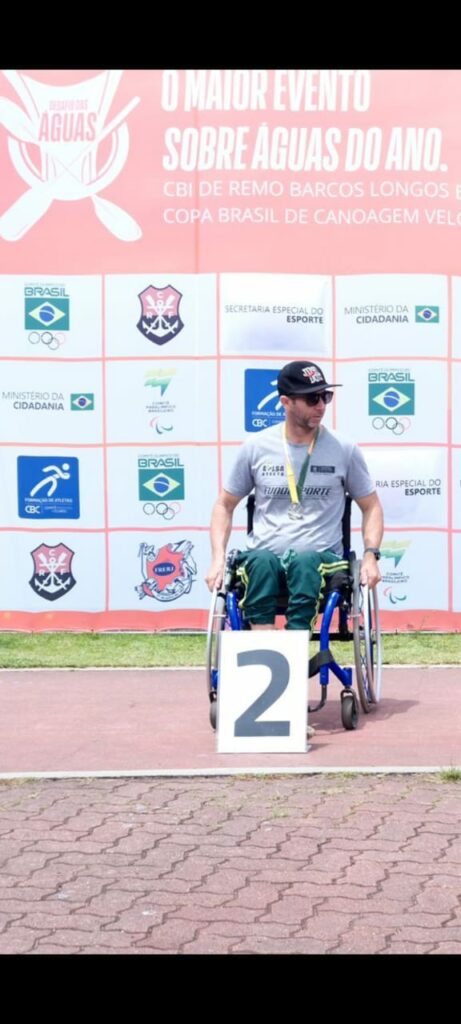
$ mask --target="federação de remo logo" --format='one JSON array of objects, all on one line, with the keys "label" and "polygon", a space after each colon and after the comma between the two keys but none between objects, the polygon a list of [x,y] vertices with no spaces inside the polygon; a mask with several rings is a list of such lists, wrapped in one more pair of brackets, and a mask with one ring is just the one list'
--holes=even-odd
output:
[{"label": "federa\u00e7\u00e3o de remo logo", "polygon": [[179,314],[179,306],[183,294],[169,284],[164,288],[160,288],[150,285],[139,294],[141,306],[141,315],[137,327],[144,337],[158,345],[163,345],[179,334],[184,325]]},{"label": "federa\u00e7\u00e3o de remo logo", "polygon": [[140,600],[147,596],[162,602],[171,602],[190,592],[197,573],[197,566],[191,554],[194,545],[189,541],[183,540],[176,543],[168,543],[158,548],[145,542],[140,545],[139,552],[143,582],[135,587]]}]

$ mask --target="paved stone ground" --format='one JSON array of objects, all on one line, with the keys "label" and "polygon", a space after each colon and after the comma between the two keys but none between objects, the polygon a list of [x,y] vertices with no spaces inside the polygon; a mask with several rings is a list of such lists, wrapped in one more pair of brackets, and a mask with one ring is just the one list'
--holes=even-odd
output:
[{"label": "paved stone ground", "polygon": [[346,776],[342,774],[325,776],[38,780],[0,782],[0,954],[230,954],[461,954],[461,783],[433,775]]}]

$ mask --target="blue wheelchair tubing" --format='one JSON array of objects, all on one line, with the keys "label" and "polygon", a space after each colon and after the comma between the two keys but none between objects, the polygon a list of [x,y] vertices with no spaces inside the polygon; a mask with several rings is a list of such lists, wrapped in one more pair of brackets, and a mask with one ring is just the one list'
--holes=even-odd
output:
[{"label": "blue wheelchair tubing", "polygon": [[[328,595],[323,615],[320,637],[320,651],[329,651],[329,632],[332,619],[335,609],[341,597],[339,591],[334,590]],[[346,689],[352,689],[352,667],[341,668],[334,660],[328,664],[321,665],[319,672],[320,686],[327,686],[329,682],[329,670],[333,672]],[[226,609],[232,631],[243,630],[243,618],[238,603],[236,591],[231,591],[226,594]]]}]

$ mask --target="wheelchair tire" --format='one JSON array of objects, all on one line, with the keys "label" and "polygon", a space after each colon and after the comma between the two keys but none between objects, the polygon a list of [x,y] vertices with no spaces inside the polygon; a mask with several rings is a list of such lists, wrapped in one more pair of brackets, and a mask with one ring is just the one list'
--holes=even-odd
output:
[{"label": "wheelchair tire", "polygon": [[352,563],[352,612],[354,651],[357,685],[361,705],[364,712],[368,713],[373,705],[379,701],[381,686],[381,664],[382,658],[379,610],[376,587],[371,592],[367,586],[361,586],[360,581],[361,562],[354,559]]},{"label": "wheelchair tire", "polygon": [[356,730],[358,723],[358,709],[355,695],[351,692],[343,691],[341,695],[341,718],[344,729],[349,730]]},{"label": "wheelchair tire", "polygon": [[217,726],[217,699],[213,699],[210,704],[209,715],[210,724],[213,730],[216,730]]},{"label": "wheelchair tire", "polygon": [[208,622],[206,656],[206,670],[207,692],[214,697],[216,690],[217,675],[219,663],[220,640],[221,634],[225,627],[227,614],[226,609],[226,601],[224,595],[218,591],[213,592]]}]

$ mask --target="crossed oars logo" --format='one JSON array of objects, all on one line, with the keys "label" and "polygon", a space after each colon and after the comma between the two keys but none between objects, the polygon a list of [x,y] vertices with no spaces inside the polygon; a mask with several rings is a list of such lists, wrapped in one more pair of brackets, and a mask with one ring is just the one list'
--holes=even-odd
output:
[{"label": "crossed oars logo", "polygon": [[[17,171],[30,187],[0,216],[0,236],[8,241],[19,240],[47,211],[54,200],[76,200],[91,198],[96,213],[99,219],[113,235],[123,241],[135,241],[143,235],[141,229],[133,217],[116,204],[100,197],[98,193],[107,187],[119,174],[128,158],[129,136],[126,119],[141,99],[135,96],[108,124],[106,119],[123,71],[109,70],[81,84],[89,104],[92,100],[96,121],[95,137],[90,141],[45,141],[39,138],[41,117],[47,104],[56,94],[56,86],[47,86],[10,69],[2,72],[22,100],[25,109],[5,97],[0,97],[0,121],[8,132],[8,146],[11,159]],[[97,170],[97,151],[101,143],[110,136],[111,145],[110,153],[101,170]],[[32,145],[40,147],[41,169],[34,164],[28,149]]]}]

